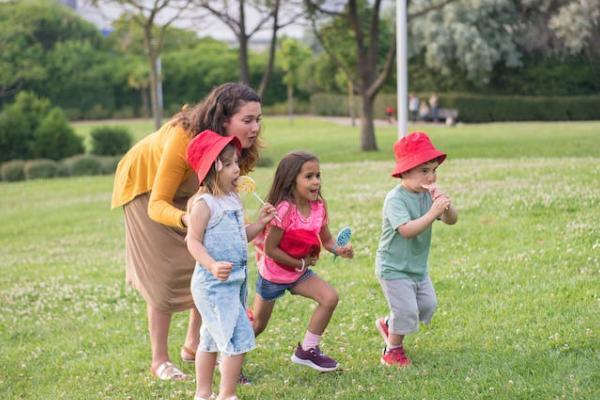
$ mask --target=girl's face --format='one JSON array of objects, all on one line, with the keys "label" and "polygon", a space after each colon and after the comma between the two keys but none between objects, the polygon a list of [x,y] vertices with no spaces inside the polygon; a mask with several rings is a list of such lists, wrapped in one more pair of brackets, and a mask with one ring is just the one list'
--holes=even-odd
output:
[{"label": "girl's face", "polygon": [[304,163],[299,173],[296,178],[294,188],[294,196],[296,200],[303,201],[317,201],[320,190],[321,182],[319,161],[312,160]]},{"label": "girl's face", "polygon": [[240,108],[224,125],[224,131],[227,136],[234,136],[239,139],[244,149],[249,148],[255,143],[260,129],[260,124],[262,116],[261,105],[259,102],[248,102],[243,104]]},{"label": "girl's face", "polygon": [[221,189],[226,193],[230,193],[236,190],[237,186],[237,182],[240,174],[240,170],[238,160],[238,156],[235,152],[232,157],[228,157],[226,160],[222,161],[223,167],[218,173],[218,184]]},{"label": "girl's face", "polygon": [[402,174],[402,185],[407,189],[413,192],[425,192],[428,190],[421,186],[423,185],[430,185],[436,182],[437,178],[436,171],[439,164],[437,161],[432,161],[420,165]]}]

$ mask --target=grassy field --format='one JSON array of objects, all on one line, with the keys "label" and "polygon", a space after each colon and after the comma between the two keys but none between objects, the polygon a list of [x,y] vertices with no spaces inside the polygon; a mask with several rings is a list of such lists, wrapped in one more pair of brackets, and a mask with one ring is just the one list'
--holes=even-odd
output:
[{"label": "grassy field", "polygon": [[[291,148],[309,148],[321,156],[324,191],[330,210],[332,232],[347,224],[353,228],[356,259],[349,261],[323,256],[315,270],[338,289],[341,300],[324,338],[323,349],[341,362],[343,371],[322,375],[288,361],[296,342],[301,340],[312,308],[310,301],[288,295],[278,303],[268,329],[258,340],[258,348],[248,356],[246,370],[255,383],[238,392],[245,399],[600,399],[600,209],[600,123],[506,124],[472,125],[453,128],[427,127],[436,144],[450,155],[439,171],[439,182],[459,209],[459,223],[451,227],[436,223],[429,266],[440,304],[432,324],[406,340],[406,349],[415,366],[403,370],[387,369],[378,363],[382,343],[373,321],[387,311],[374,273],[373,260],[380,229],[380,209],[385,193],[398,182],[388,176],[393,165],[390,148],[395,138],[392,127],[379,130],[380,153],[357,153],[358,130],[318,120],[302,119],[291,129],[283,119],[266,120],[267,154],[276,159]],[[148,372],[149,350],[144,301],[124,285],[124,237],[121,211],[109,211],[112,176],[0,183],[0,387],[1,399],[192,399],[194,382],[169,383],[153,380]],[[175,315],[169,350],[175,359],[185,333],[186,314]],[[264,195],[274,170],[261,167],[252,173]],[[251,216],[259,205],[251,198],[246,201]],[[256,267],[250,264],[252,288],[256,278]],[[89,122],[76,127],[85,136]],[[140,122],[137,133],[140,138],[146,131]],[[183,366],[186,372],[193,373],[192,366]]]}]

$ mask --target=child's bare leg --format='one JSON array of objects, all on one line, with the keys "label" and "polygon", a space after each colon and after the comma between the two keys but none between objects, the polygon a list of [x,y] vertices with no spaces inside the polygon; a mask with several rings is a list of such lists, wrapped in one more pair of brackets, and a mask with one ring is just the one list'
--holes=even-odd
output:
[{"label": "child's bare leg", "polygon": [[315,300],[318,304],[309,322],[308,330],[315,335],[322,335],[331,318],[339,300],[338,294],[334,288],[318,276],[314,275],[296,284],[293,289],[293,293]]},{"label": "child's bare leg", "polygon": [[227,399],[232,396],[235,396],[237,385],[242,368],[244,357],[244,353],[239,355],[231,356],[222,356],[220,368],[221,372],[221,378],[219,394],[219,398],[223,399]]},{"label": "child's bare leg", "polygon": [[389,336],[388,337],[388,346],[391,347],[397,347],[402,346],[405,335],[400,335],[394,334],[390,332]]},{"label": "child's bare leg", "polygon": [[197,351],[195,360],[196,378],[196,396],[208,399],[212,393],[212,384],[215,365],[216,364],[217,352],[211,353],[201,351]]},{"label": "child's bare leg", "polygon": [[256,337],[263,332],[267,325],[272,313],[276,301],[268,301],[263,299],[260,295],[256,294],[254,300],[253,306],[254,320],[252,323],[254,333]]}]

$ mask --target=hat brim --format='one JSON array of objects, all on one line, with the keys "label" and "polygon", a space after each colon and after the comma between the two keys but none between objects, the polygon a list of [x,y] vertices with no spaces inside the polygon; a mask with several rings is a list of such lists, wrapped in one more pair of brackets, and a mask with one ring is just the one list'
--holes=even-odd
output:
[{"label": "hat brim", "polygon": [[208,174],[213,164],[221,152],[228,144],[233,143],[236,147],[239,155],[242,150],[241,143],[237,137],[233,136],[222,136],[223,139],[218,141],[215,145],[211,147],[210,151],[203,156],[197,169],[198,181],[201,185]]},{"label": "hat brim", "polygon": [[402,162],[397,162],[397,163],[391,175],[396,178],[400,178],[402,174],[420,165],[437,159],[441,165],[446,158],[446,154],[435,149],[432,149],[422,153],[416,154],[411,157],[403,159]]}]

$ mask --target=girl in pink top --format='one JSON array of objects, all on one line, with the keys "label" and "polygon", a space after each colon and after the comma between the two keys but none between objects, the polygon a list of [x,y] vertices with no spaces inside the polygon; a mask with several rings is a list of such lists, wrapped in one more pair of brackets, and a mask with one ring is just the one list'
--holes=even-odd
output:
[{"label": "girl in pink top", "polygon": [[315,300],[318,304],[310,319],[303,343],[298,345],[291,358],[294,363],[304,365],[323,372],[336,370],[339,365],[335,360],[322,353],[319,348],[321,337],[330,320],[338,302],[338,294],[334,288],[309,269],[317,263],[320,246],[333,253],[345,258],[353,258],[353,250],[351,244],[338,248],[329,230],[326,206],[321,194],[321,184],[319,160],[316,156],[306,152],[296,151],[286,155],[279,163],[267,201],[276,206],[279,219],[273,219],[265,230],[264,243],[257,243],[259,272],[253,309],[254,313],[253,327],[256,337],[265,329],[273,310],[276,299],[284,295],[285,291]]}]

